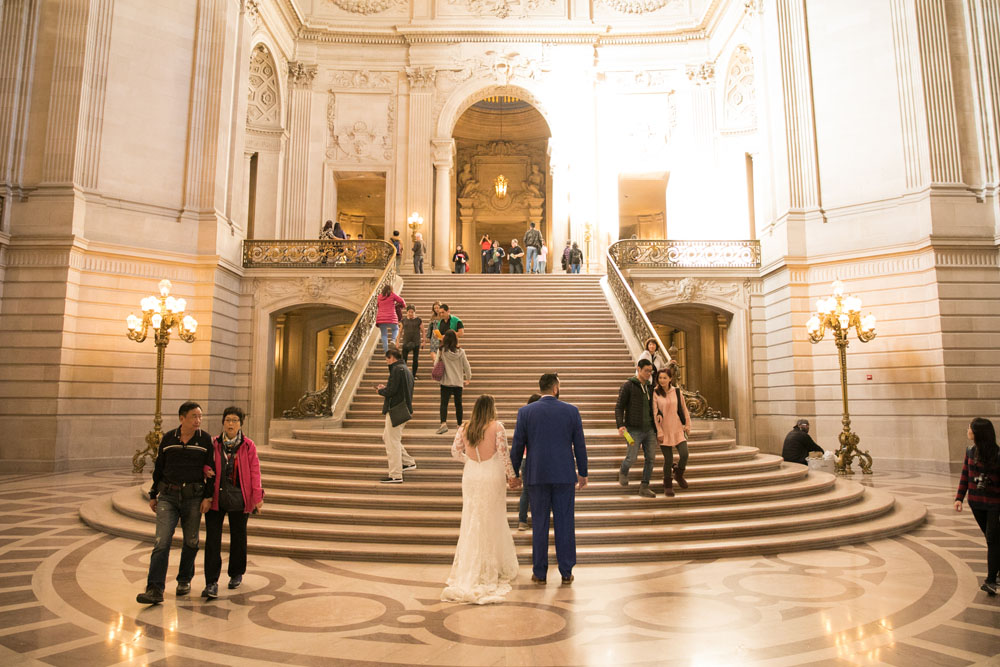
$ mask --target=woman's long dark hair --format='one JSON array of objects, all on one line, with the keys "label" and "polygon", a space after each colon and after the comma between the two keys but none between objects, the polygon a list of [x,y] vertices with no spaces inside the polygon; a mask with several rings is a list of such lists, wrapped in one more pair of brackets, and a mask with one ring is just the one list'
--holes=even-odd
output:
[{"label": "woman's long dark hair", "polygon": [[448,351],[458,351],[458,340],[457,335],[454,330],[449,329],[444,333],[441,345],[442,349]]},{"label": "woman's long dark hair", "polygon": [[381,296],[383,297],[387,297],[391,295],[392,293],[392,289],[391,285],[387,284],[382,288],[381,292]]},{"label": "woman's long dark hair", "polygon": [[667,391],[662,386],[659,381],[659,377],[665,373],[670,379],[670,386],[675,386],[674,378],[678,367],[672,363],[663,370],[656,374],[654,390],[655,393],[662,397],[667,397]]},{"label": "woman's long dark hair", "polygon": [[998,446],[994,426],[990,420],[983,418],[974,418],[970,424],[975,445],[973,455],[976,461],[982,464],[987,464],[991,465],[996,464],[998,457]]}]

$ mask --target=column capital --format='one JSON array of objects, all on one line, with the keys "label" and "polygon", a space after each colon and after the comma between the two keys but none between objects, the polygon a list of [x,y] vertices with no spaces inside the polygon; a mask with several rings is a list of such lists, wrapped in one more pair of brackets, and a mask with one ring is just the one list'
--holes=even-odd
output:
[{"label": "column capital", "polygon": [[406,72],[411,89],[424,91],[428,91],[433,88],[436,78],[436,70],[432,67],[407,67]]},{"label": "column capital", "polygon": [[441,169],[449,169],[453,167],[454,161],[454,156],[456,148],[454,140],[450,138],[437,138],[431,140],[432,148],[432,159],[435,167]]},{"label": "column capital", "polygon": [[686,71],[687,77],[696,85],[709,85],[714,83],[715,77],[715,63],[710,61],[708,62],[686,66]]},{"label": "column capital", "polygon": [[298,61],[288,63],[289,80],[291,85],[297,87],[307,88],[311,87],[318,70],[318,65],[311,65]]}]

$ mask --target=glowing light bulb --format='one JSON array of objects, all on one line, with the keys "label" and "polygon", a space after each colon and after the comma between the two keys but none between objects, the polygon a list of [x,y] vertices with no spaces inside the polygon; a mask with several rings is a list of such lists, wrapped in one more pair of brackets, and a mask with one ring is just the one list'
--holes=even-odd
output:
[{"label": "glowing light bulb", "polygon": [[852,296],[848,296],[845,302],[847,310],[852,313],[860,311],[861,307],[861,302],[860,298]]},{"label": "glowing light bulb", "polygon": [[133,314],[129,314],[126,319],[127,325],[129,330],[134,331],[138,330],[141,324],[141,320]]},{"label": "glowing light bulb", "polygon": [[182,323],[185,330],[190,333],[194,333],[196,331],[198,324],[195,318],[189,315],[188,315],[183,318]]},{"label": "glowing light bulb", "polygon": [[163,279],[158,284],[160,295],[163,297],[167,297],[170,293],[172,287],[171,282],[167,279]]},{"label": "glowing light bulb", "polygon": [[165,307],[168,312],[177,312],[177,300],[172,296],[167,296],[165,302]]},{"label": "glowing light bulb", "polygon": [[808,321],[806,326],[808,331],[812,333],[816,332],[820,327],[820,322],[819,318],[814,314]]},{"label": "glowing light bulb", "polygon": [[162,317],[159,313],[155,313],[152,317],[152,324],[154,328],[159,329],[162,323]]},{"label": "glowing light bulb", "polygon": [[176,302],[176,310],[173,312],[181,313],[186,310],[186,300],[183,298],[177,298],[175,304]]},{"label": "glowing light bulb", "polygon": [[141,299],[141,307],[144,312],[151,312],[157,309],[158,302],[156,298],[157,297],[149,296]]},{"label": "glowing light bulb", "polygon": [[845,329],[849,326],[849,316],[846,314],[841,314],[838,319],[839,320],[840,328]]},{"label": "glowing light bulb", "polygon": [[870,332],[874,330],[876,325],[876,317],[870,313],[862,318],[862,330],[866,332]]},{"label": "glowing light bulb", "polygon": [[816,312],[821,313],[825,313],[825,306],[826,300],[821,298],[816,301]]},{"label": "glowing light bulb", "polygon": [[843,296],[844,290],[844,284],[839,279],[834,281],[832,285],[834,296],[839,297]]}]

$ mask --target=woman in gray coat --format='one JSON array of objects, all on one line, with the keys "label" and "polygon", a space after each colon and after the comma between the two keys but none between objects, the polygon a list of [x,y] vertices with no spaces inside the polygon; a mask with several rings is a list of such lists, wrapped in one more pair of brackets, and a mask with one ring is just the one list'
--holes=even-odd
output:
[{"label": "woman in gray coat", "polygon": [[456,416],[458,426],[463,425],[463,413],[462,398],[463,388],[469,385],[471,378],[471,368],[464,349],[459,348],[457,336],[454,330],[449,330],[444,334],[438,354],[438,358],[443,364],[444,372],[440,382],[440,414],[441,424],[436,433],[441,434],[447,433],[447,410],[450,397],[454,396]]}]

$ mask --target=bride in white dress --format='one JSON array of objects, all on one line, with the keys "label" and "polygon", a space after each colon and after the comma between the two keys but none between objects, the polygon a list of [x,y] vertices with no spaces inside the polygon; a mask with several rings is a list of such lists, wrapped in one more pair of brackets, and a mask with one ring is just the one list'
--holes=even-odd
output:
[{"label": "bride in white dress", "polygon": [[506,434],[503,424],[497,421],[494,398],[490,395],[481,395],[474,406],[471,420],[457,431],[452,447],[452,456],[465,462],[462,480],[463,505],[459,538],[453,564],[441,600],[446,601],[481,604],[502,602],[518,572],[518,562],[507,516],[506,497],[507,483],[515,477],[509,455]]}]

